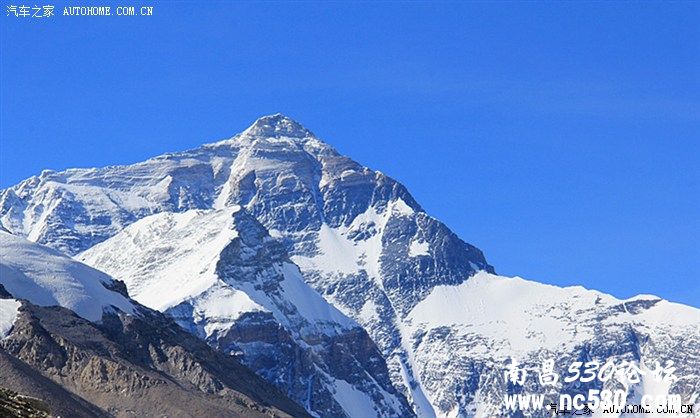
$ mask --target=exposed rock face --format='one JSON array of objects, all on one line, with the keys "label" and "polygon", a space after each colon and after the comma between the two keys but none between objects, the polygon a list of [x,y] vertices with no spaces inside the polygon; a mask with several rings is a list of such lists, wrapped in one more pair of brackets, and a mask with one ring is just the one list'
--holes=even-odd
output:
[{"label": "exposed rock face", "polygon": [[[20,396],[30,397],[41,400],[41,404],[46,405],[38,413],[49,413],[54,416],[72,417],[81,418],[108,417],[109,415],[103,410],[67,390],[24,362],[8,354],[0,347],[0,379],[5,389],[9,388]],[[26,416],[16,412],[16,416]],[[33,407],[34,403],[30,401],[29,405]],[[15,395],[5,394],[10,398]],[[12,415],[12,413],[5,411],[4,413]],[[5,416],[1,411],[0,416]]]},{"label": "exposed rock face", "polygon": [[70,391],[96,405],[112,416],[162,416],[183,417],[198,416],[239,417],[260,416],[306,416],[305,411],[235,360],[211,349],[203,342],[190,335],[162,315],[145,309],[141,317],[119,313],[105,314],[101,324],[94,324],[61,307],[40,307],[24,302],[11,334],[0,342],[0,346],[10,355],[37,370]]},{"label": "exposed rock face", "polygon": [[[131,166],[44,173],[3,191],[0,197],[0,221],[12,232],[73,254],[79,254],[96,267],[138,273],[145,266],[168,264],[167,258],[183,249],[176,238],[150,247],[139,244],[141,235],[132,234],[130,240],[146,254],[116,262],[113,256],[124,248],[107,245],[113,236],[123,246],[130,242],[127,227],[141,219],[153,227],[153,237],[174,229],[176,214],[188,217],[200,210],[214,215],[196,215],[192,224],[239,206],[255,218],[281,246],[263,237],[258,245],[229,235],[214,258],[222,263],[212,269],[212,278],[191,301],[171,306],[158,291],[150,293],[142,274],[130,274],[129,291],[141,298],[153,296],[149,305],[165,310],[184,326],[223,351],[238,351],[249,365],[299,399],[304,399],[294,379],[313,365],[325,364],[324,374],[332,370],[327,351],[338,354],[336,377],[350,370],[369,370],[373,356],[362,353],[363,342],[344,340],[348,327],[297,326],[295,310],[283,308],[291,293],[277,289],[285,280],[271,268],[286,254],[300,269],[304,280],[327,301],[364,328],[384,356],[392,384],[407,396],[419,416],[549,416],[547,411],[528,413],[502,411],[504,394],[542,390],[535,383],[520,388],[504,382],[504,367],[514,358],[532,369],[544,356],[557,359],[557,367],[566,368],[573,359],[675,361],[684,379],[662,390],[682,394],[687,401],[697,403],[699,311],[645,296],[623,301],[596,292],[550,287],[496,276],[480,250],[464,242],[440,222],[427,215],[406,189],[394,180],[344,157],[297,123],[279,114],[262,118],[233,138],[179,153],[168,154]],[[202,316],[210,289],[237,301],[219,306],[249,306],[241,312]],[[245,305],[246,299],[226,286],[240,290],[248,282],[243,294],[270,293],[270,302]],[[286,376],[273,360],[296,358],[299,369]],[[588,386],[566,385],[553,388],[554,393],[578,393]],[[622,385],[631,398],[641,393],[641,386]],[[337,410],[324,401],[309,410]],[[353,369],[343,362],[358,360],[363,366]],[[163,213],[166,222],[154,222],[152,216]],[[200,277],[198,270],[180,277]],[[343,407],[348,416],[362,415]],[[381,367],[368,374],[382,376]],[[323,329],[323,336],[307,330]],[[321,343],[309,343],[319,336]],[[343,378],[332,383],[342,386]]]},{"label": "exposed rock face", "polygon": [[2,284],[0,284],[0,298],[3,299],[7,299],[12,298],[12,295],[6,290]]}]

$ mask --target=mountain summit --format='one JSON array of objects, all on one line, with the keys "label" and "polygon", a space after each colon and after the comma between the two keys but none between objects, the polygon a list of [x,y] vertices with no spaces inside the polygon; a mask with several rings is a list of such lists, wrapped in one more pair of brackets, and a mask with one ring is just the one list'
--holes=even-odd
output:
[{"label": "mountain summit", "polygon": [[277,138],[281,137],[296,138],[303,138],[315,136],[310,131],[294,120],[280,113],[264,116],[258,119],[248,128],[242,134],[260,137],[272,137]]},{"label": "mountain summit", "polygon": [[[10,231],[72,255],[126,283],[136,300],[173,317],[181,326],[219,350],[237,357],[312,413],[321,416],[376,416],[467,417],[522,416],[522,412],[504,411],[503,396],[525,390],[549,394],[548,403],[558,394],[616,387],[633,399],[654,382],[593,382],[584,386],[560,383],[550,391],[534,382],[517,389],[504,378],[503,369],[515,359],[533,371],[545,357],[557,360],[557,372],[564,374],[572,361],[675,361],[678,376],[695,376],[700,363],[700,311],[648,296],[623,300],[580,288],[562,288],[498,276],[479,249],[462,240],[444,224],[427,214],[400,182],[342,155],[293,120],[278,114],[264,117],[236,137],[187,151],[167,154],[134,165],[46,172],[0,192],[0,221]],[[696,402],[700,383],[691,377],[657,389],[657,393],[680,393],[687,402]],[[545,417],[552,413],[542,410],[530,416]]]}]

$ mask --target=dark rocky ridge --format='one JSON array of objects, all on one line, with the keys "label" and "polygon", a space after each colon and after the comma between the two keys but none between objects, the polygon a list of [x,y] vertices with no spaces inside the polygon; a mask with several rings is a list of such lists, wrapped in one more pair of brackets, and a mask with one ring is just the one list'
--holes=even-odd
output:
[{"label": "dark rocky ridge", "polygon": [[[116,417],[147,416],[189,417],[196,416],[219,417],[301,417],[308,416],[304,410],[236,360],[210,348],[202,341],[183,330],[162,314],[144,309],[142,317],[120,314],[105,314],[102,324],[94,324],[61,307],[39,307],[25,301],[11,333],[0,345],[11,358],[6,360],[10,362],[20,361],[74,394],[72,399],[90,412],[82,416],[100,416],[88,402]],[[68,416],[80,416],[79,409],[74,410]]]}]

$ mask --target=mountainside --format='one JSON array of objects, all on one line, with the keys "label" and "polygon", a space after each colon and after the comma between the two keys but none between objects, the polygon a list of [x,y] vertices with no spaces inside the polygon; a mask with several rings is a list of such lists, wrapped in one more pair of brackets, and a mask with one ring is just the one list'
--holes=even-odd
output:
[{"label": "mountainside", "polygon": [[[41,400],[41,404],[38,408],[30,401],[29,409],[39,410],[34,412],[39,414],[46,413],[46,408],[55,416],[82,418],[109,417],[103,410],[67,390],[24,362],[6,353],[4,349],[0,348],[0,383],[0,392],[5,391],[5,400],[0,399],[0,416],[24,416],[29,415],[26,410],[21,412],[17,411],[26,408],[7,406],[3,409],[3,403],[16,404],[11,399],[23,396]],[[11,387],[14,396],[7,387]],[[4,398],[1,393],[0,398]]]},{"label": "mountainside", "polygon": [[[412,346],[414,368],[425,391],[429,393],[439,414],[450,416],[488,416],[509,415],[502,410],[504,393],[521,392],[509,384],[504,375],[505,366],[515,360],[530,374],[521,393],[547,394],[547,403],[558,403],[558,393],[587,394],[589,389],[623,390],[627,395],[628,404],[640,404],[642,394],[660,395],[681,394],[684,403],[700,403],[700,310],[686,306],[665,301],[653,296],[639,296],[626,300],[619,300],[606,294],[577,287],[561,288],[515,278],[507,278],[481,272],[458,286],[438,286],[404,318],[402,332],[405,344]],[[575,362],[597,361],[602,365],[610,360],[618,366],[627,361],[653,369],[657,360],[663,366],[672,360],[678,382],[659,384],[649,373],[637,383],[616,377],[603,384],[595,380],[589,383],[563,383],[569,365]],[[556,360],[554,371],[562,377],[554,387],[546,387],[540,384],[536,376],[546,359]],[[532,416],[549,416],[552,412],[542,411]],[[594,416],[619,416],[614,414],[599,414]]]},{"label": "mountainside", "polygon": [[108,276],[51,249],[0,231],[1,265],[0,284],[0,326],[3,330],[0,341],[0,358],[4,367],[0,375],[14,378],[0,382],[5,389],[37,392],[53,411],[68,410],[67,416],[153,416],[164,415],[176,417],[203,416],[221,417],[244,416],[306,416],[305,411],[236,360],[218,352],[185,331],[164,315],[146,308],[127,298],[125,288]]},{"label": "mountainside", "polygon": [[351,411],[353,416],[405,417],[412,415],[409,405],[392,385],[380,352],[363,329],[329,304],[305,283],[299,269],[290,261],[284,248],[251,216],[238,206],[219,210],[192,210],[182,213],[163,213],[147,217],[131,225],[112,238],[79,255],[80,259],[124,280],[132,296],[141,303],[171,315],[180,325],[224,352],[239,355],[243,362],[282,390],[299,403],[320,416],[337,417]]},{"label": "mountainside", "polygon": [[[334,357],[335,339],[350,335],[361,325],[382,352],[393,387],[406,395],[418,416],[524,416],[502,410],[503,395],[521,390],[506,382],[502,372],[513,359],[531,368],[551,356],[564,371],[573,360],[674,360],[680,379],[670,387],[654,389],[682,394],[685,402],[697,402],[700,361],[700,310],[641,296],[624,302],[600,293],[577,288],[564,289],[496,276],[481,252],[426,213],[401,184],[342,155],[294,121],[280,114],[261,118],[238,136],[188,151],[166,154],[135,165],[44,172],[0,193],[0,221],[11,232],[79,257],[125,281],[137,300],[177,318],[178,323],[226,353],[241,352],[242,360],[304,404],[303,385],[282,376],[279,364],[267,360],[282,347],[292,347],[280,356],[286,363],[294,351],[310,356],[303,363],[318,372],[300,371],[302,378],[325,375],[324,390],[331,393],[345,382],[371,397],[378,411],[402,411],[391,388],[383,381],[384,368],[375,361],[369,340],[361,355]],[[605,384],[623,388],[632,398],[653,385],[649,381],[638,385],[611,381]],[[592,385],[560,385],[555,392],[580,393]],[[337,391],[333,399],[349,416],[364,416],[339,400]],[[301,279],[339,311],[333,310],[302,285]],[[543,388],[528,384],[524,390],[540,393]],[[341,376],[354,369],[353,381]],[[544,410],[527,416],[550,416]],[[343,371],[331,370],[334,364],[342,365]],[[275,326],[282,330],[271,339]],[[304,403],[308,410],[321,410]]]}]

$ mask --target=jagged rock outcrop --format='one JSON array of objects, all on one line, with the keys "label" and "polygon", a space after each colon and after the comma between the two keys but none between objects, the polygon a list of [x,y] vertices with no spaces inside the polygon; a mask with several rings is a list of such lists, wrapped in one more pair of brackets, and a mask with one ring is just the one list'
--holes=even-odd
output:
[{"label": "jagged rock outcrop", "polygon": [[0,342],[0,346],[10,355],[37,370],[70,391],[98,406],[112,416],[217,416],[221,417],[278,416],[305,416],[305,411],[235,360],[211,349],[201,341],[187,333],[161,314],[144,310],[142,317],[120,313],[106,314],[100,324],[90,322],[61,307],[40,307],[24,302],[11,334]]},{"label": "jagged rock outcrop", "polygon": [[[55,416],[82,418],[100,418],[109,416],[105,411],[67,390],[29,365],[5,352],[4,349],[0,348],[0,381],[5,388],[22,396],[38,399],[46,408],[40,408],[39,413],[48,413]],[[1,411],[0,416],[5,416]],[[31,401],[30,406],[35,405]],[[3,411],[7,414],[11,412]]]}]

